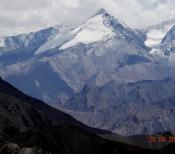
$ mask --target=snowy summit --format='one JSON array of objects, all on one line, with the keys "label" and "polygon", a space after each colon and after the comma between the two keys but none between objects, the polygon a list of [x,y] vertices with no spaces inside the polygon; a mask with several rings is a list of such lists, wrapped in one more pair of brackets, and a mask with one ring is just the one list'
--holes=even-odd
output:
[{"label": "snowy summit", "polygon": [[74,38],[62,45],[60,49],[65,49],[74,46],[79,43],[88,44],[102,40],[107,39],[105,38],[113,37],[111,36],[115,35],[110,28],[105,25],[104,20],[105,10],[98,12],[99,13],[95,16],[91,18],[86,22],[74,30],[77,31],[77,32]]},{"label": "snowy summit", "polygon": [[114,36],[121,37],[119,36],[124,36],[134,38],[138,37],[137,36],[133,31],[131,33],[131,30],[127,25],[116,19],[105,10],[101,9],[98,11],[90,18],[85,22],[77,27],[67,30],[65,34],[63,35],[58,34],[58,35],[44,44],[36,51],[35,55],[39,54],[54,48],[59,47],[60,51],[74,46],[80,43],[87,44],[93,43],[94,42],[103,41],[110,38]]}]

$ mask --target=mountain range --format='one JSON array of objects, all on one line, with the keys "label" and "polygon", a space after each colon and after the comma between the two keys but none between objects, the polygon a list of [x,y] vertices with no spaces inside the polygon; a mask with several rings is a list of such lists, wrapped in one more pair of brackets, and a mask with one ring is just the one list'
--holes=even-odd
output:
[{"label": "mountain range", "polygon": [[174,118],[175,112],[174,108],[175,104],[175,68],[170,57],[174,52],[174,20],[139,30],[133,29],[128,26],[111,15],[102,8],[83,23],[75,27],[56,26],[36,32],[14,36],[3,36],[0,40],[0,76],[5,80],[25,93],[69,114],[80,121],[92,127],[108,130],[121,135],[154,134],[160,132],[174,132],[175,128]]}]

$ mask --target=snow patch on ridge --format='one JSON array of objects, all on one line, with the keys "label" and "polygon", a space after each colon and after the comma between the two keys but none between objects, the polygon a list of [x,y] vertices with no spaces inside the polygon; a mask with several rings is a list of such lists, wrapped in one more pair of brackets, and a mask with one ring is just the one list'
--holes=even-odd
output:
[{"label": "snow patch on ridge", "polygon": [[4,38],[2,37],[0,37],[0,47],[5,47]]},{"label": "snow patch on ridge", "polygon": [[60,29],[60,31],[55,37],[48,39],[49,40],[45,43],[39,48],[37,50],[35,53],[35,55],[41,54],[42,53],[50,49],[51,49],[55,48],[59,46],[69,39],[73,34],[69,33],[65,33],[68,31],[69,31],[70,28],[66,27],[62,27],[64,28]]},{"label": "snow patch on ridge", "polygon": [[35,80],[35,84],[39,89],[40,85],[40,84],[38,80]]}]

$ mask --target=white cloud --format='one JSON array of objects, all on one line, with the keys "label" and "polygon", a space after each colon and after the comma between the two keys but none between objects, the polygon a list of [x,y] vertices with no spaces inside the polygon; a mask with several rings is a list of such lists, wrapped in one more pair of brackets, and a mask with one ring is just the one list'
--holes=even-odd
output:
[{"label": "white cloud", "polygon": [[84,21],[100,8],[104,8],[116,17],[123,21],[127,24],[133,27],[142,27],[154,24],[163,20],[175,18],[175,5],[174,0],[14,0],[16,1],[8,0],[0,0],[0,35],[19,33],[21,33],[36,30],[45,27],[58,24],[74,25]]}]

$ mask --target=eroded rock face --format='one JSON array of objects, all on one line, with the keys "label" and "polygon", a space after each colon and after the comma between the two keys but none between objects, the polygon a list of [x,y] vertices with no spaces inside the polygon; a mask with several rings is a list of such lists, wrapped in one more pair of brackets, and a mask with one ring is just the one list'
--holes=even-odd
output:
[{"label": "eroded rock face", "polygon": [[105,86],[93,88],[84,88],[81,93],[78,94],[72,98],[64,104],[63,108],[67,109],[67,112],[74,116],[76,118],[83,122],[84,119],[84,123],[94,127],[110,130],[118,134],[128,135],[137,134],[153,134],[159,132],[174,131],[175,125],[173,118],[175,115],[175,81],[170,79],[165,80],[157,81],[144,81],[136,83],[130,83],[128,84],[112,82],[105,85]]}]

